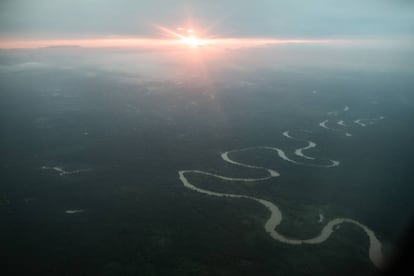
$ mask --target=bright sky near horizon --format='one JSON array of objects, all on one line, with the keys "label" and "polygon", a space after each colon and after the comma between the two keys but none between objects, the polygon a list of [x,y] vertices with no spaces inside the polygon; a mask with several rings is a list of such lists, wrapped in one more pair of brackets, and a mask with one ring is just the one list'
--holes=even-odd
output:
[{"label": "bright sky near horizon", "polygon": [[353,0],[344,1],[324,0],[305,1],[301,0],[282,1],[278,0],[243,1],[235,0],[213,1],[167,0],[76,0],[66,1],[44,0],[31,1],[17,0],[2,0],[0,4],[0,36],[19,38],[44,38],[42,39],[100,36],[146,36],[156,37],[160,35],[152,26],[156,24],[172,27],[180,26],[201,28],[222,37],[270,37],[303,38],[356,37],[413,37],[414,21],[414,2],[406,0],[367,0],[363,1]]}]

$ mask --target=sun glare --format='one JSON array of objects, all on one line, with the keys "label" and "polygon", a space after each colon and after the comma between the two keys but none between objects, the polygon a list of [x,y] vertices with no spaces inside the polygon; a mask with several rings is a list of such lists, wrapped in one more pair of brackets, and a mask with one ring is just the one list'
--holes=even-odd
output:
[{"label": "sun glare", "polygon": [[180,41],[184,44],[189,46],[193,48],[197,48],[197,47],[206,45],[207,43],[207,41],[199,38],[193,35],[189,35],[189,36],[182,37]]},{"label": "sun glare", "polygon": [[207,40],[199,38],[196,34],[196,32],[192,29],[187,29],[179,27],[178,29],[177,27],[177,31],[179,31],[180,42],[183,44],[184,44],[193,48],[196,48],[202,46],[207,45]]},{"label": "sun glare", "polygon": [[178,27],[174,30],[158,25],[154,25],[159,29],[166,35],[172,38],[176,38],[178,43],[188,46],[192,48],[196,48],[201,46],[205,46],[209,44],[210,40],[205,38],[202,38],[198,32],[194,29],[192,28],[188,28]]}]

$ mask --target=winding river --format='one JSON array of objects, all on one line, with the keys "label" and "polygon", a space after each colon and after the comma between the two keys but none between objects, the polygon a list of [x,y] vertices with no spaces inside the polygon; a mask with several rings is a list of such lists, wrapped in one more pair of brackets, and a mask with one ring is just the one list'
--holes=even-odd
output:
[{"label": "winding river", "polygon": [[[376,267],[380,267],[382,260],[382,246],[380,242],[373,231],[361,223],[355,220],[347,218],[336,218],[329,221],[323,227],[320,233],[314,237],[309,239],[294,239],[276,231],[283,219],[282,212],[275,203],[262,199],[246,195],[229,193],[223,193],[200,188],[190,182],[186,175],[193,174],[198,174],[205,175],[227,181],[246,182],[253,182],[266,180],[278,177],[280,174],[276,170],[250,164],[240,162],[231,158],[232,153],[250,151],[265,150],[274,152],[278,157],[287,162],[297,165],[304,165],[328,168],[339,166],[340,162],[335,160],[327,160],[328,164],[324,165],[317,165],[300,162],[289,158],[282,149],[276,147],[266,146],[258,146],[228,151],[221,154],[221,158],[228,163],[245,168],[251,169],[262,170],[267,174],[263,177],[257,178],[235,178],[211,173],[199,170],[181,170],[178,172],[179,178],[184,186],[193,191],[210,196],[230,198],[240,198],[252,200],[260,204],[266,208],[269,213],[269,216],[264,226],[265,231],[274,239],[281,242],[293,245],[310,244],[318,244],[327,240],[335,230],[339,229],[339,225],[346,223],[353,224],[361,228],[365,232],[369,239],[369,258]],[[315,142],[299,139],[291,135],[288,130],[282,133],[286,138],[299,141],[306,142],[306,146],[296,149],[294,153],[305,161],[314,160],[317,158],[304,154],[305,151],[318,146]],[[324,218],[322,214],[320,214],[319,224],[323,222]],[[349,107],[345,107],[343,111],[349,110]]]}]

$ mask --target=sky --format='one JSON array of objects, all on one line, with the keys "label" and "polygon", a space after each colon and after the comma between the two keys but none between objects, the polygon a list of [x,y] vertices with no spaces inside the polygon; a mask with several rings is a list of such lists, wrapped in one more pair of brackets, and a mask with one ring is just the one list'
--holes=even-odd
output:
[{"label": "sky", "polygon": [[287,1],[275,0],[248,1],[230,0],[191,1],[187,0],[73,0],[67,1],[45,0],[28,1],[22,0],[0,0],[0,38],[80,38],[116,36],[160,37],[159,29],[154,28],[154,24],[173,27],[182,26],[204,29],[218,37],[269,37],[302,38],[370,37],[414,39],[414,1],[404,0],[349,0],[345,1],[323,0],[291,0]]}]

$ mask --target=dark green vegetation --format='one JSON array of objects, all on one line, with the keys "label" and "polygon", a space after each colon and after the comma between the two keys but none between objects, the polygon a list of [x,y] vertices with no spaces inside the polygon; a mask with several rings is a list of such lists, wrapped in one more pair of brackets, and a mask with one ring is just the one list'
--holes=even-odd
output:
[{"label": "dark green vegetation", "polygon": [[[314,157],[341,160],[341,167],[327,169],[291,165],[268,152],[237,153],[237,160],[272,168],[282,173],[279,178],[256,183],[228,183],[202,176],[190,176],[197,185],[213,190],[251,195],[272,201],[280,207],[285,217],[278,230],[287,236],[309,239],[319,233],[318,215],[323,212],[326,221],[336,217],[353,218],[373,229],[388,252],[414,211],[411,167],[413,163],[413,80],[404,74],[343,71],[304,73],[285,71],[228,72],[220,76],[212,74],[216,84],[207,91],[191,80],[183,84],[166,80],[150,80],[137,74],[112,72],[88,65],[64,67],[73,57],[59,53],[57,48],[48,59],[60,59],[61,67],[50,67],[28,62],[43,58],[47,50],[31,53],[2,53],[0,73],[0,171],[0,235],[2,271],[12,275],[354,275],[367,275],[376,271],[368,258],[368,239],[358,227],[344,224],[326,243],[318,245],[291,246],[273,240],[262,230],[269,213],[254,201],[210,197],[185,189],[179,181],[177,171],[183,169],[203,170],[236,177],[256,177],[262,172],[229,165],[220,159],[220,153],[228,150],[253,146],[279,146],[294,159],[293,151],[304,143],[291,141],[281,135],[284,130],[310,130],[311,134],[297,132],[297,136],[314,140],[319,146],[307,152]],[[328,132],[317,125],[327,118],[326,112],[342,109],[345,105],[350,106],[350,111],[337,117],[346,121],[353,136],[347,138],[340,132]],[[55,171],[41,170],[41,166],[60,166],[67,170],[91,168],[89,172],[61,176]],[[364,128],[350,123],[353,119],[375,117],[385,115],[386,119]],[[67,209],[84,209],[85,213],[65,214]],[[248,81],[254,85],[240,85],[241,80]]]}]

